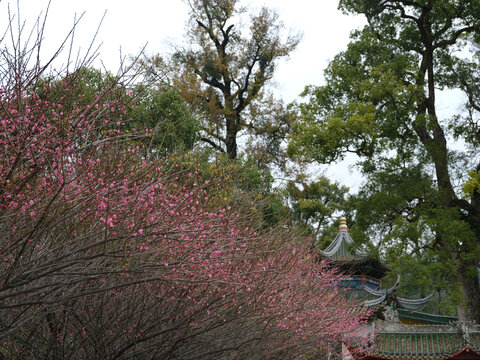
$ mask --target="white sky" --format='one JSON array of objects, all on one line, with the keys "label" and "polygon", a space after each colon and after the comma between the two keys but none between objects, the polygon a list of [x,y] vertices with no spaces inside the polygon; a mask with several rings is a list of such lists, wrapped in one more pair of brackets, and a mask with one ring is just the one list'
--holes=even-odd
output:
[{"label": "white sky", "polygon": [[[105,11],[107,12],[99,34],[97,44],[101,42],[100,57],[111,71],[118,69],[120,46],[124,55],[135,54],[148,42],[147,53],[166,53],[172,48],[171,44],[180,43],[182,39],[188,14],[188,9],[185,3],[179,0],[52,0],[47,23],[47,32],[45,38],[46,48],[52,51],[60,42],[71,26],[75,15],[85,14],[76,31],[76,46],[86,50]],[[281,63],[276,73],[275,80],[278,92],[283,99],[289,102],[295,100],[306,84],[319,84],[322,80],[322,73],[329,60],[346,46],[350,31],[363,23],[363,19],[344,15],[337,9],[337,0],[267,0],[261,1],[243,0],[242,4],[257,7],[264,5],[276,9],[287,29],[291,28],[303,34],[302,42],[288,60]],[[20,0],[21,18],[27,21],[28,30],[40,12],[45,10],[48,0]],[[6,25],[7,6],[10,2],[12,12],[16,12],[16,0],[1,0],[0,5],[0,20]]]}]

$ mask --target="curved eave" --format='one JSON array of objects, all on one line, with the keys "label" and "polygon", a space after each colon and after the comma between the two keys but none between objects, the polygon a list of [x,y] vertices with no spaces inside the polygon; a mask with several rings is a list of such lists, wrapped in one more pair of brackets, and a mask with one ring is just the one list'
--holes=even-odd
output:
[{"label": "curved eave", "polygon": [[318,251],[318,257],[326,259],[333,263],[334,266],[338,267],[341,271],[351,275],[364,275],[379,279],[383,278],[389,270],[384,264],[367,253],[356,249],[357,250],[350,249],[354,242],[346,230],[340,230],[340,231],[332,242],[326,249]]},{"label": "curved eave", "polygon": [[377,297],[376,299],[368,300],[364,302],[364,306],[374,306],[380,304],[380,303],[389,299],[392,299],[396,303],[398,308],[411,311],[417,311],[423,308],[429,301],[433,297],[433,293],[426,297],[418,299],[409,299],[400,297],[393,295],[400,283],[400,277],[398,274],[396,283],[389,289],[373,289],[363,285],[363,290],[367,292],[372,295]]},{"label": "curved eave", "polygon": [[398,297],[396,298],[398,303],[399,307],[403,309],[413,311],[417,311],[423,308],[429,301],[433,296],[433,292],[428,296],[423,298],[417,299],[409,299]]},{"label": "curved eave", "polygon": [[399,285],[400,281],[400,275],[397,275],[397,280],[395,284],[389,289],[388,290],[380,289],[371,289],[367,287],[364,287],[364,290],[375,296],[381,296],[385,294],[385,296],[386,296],[390,295],[395,292]]},{"label": "curved eave", "polygon": [[379,298],[364,301],[363,304],[364,307],[371,307],[376,306],[380,304],[385,301],[386,301],[387,297],[387,295],[385,291],[383,294],[378,297]]},{"label": "curved eave", "polygon": [[346,231],[340,231],[332,242],[324,251],[320,250],[320,255],[330,258],[334,256],[338,253],[344,242],[348,243],[346,244],[351,244],[353,241]]}]

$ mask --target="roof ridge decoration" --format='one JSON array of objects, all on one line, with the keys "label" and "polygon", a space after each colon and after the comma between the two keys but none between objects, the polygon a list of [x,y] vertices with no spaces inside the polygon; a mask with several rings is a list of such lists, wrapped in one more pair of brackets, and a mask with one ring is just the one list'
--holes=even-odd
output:
[{"label": "roof ridge decoration", "polygon": [[464,333],[467,328],[470,333],[480,332],[480,326],[472,322],[468,323],[459,321],[455,321],[448,324],[434,325],[409,325],[401,323],[389,323],[379,320],[372,322],[373,330],[376,334],[381,333],[394,333],[398,334],[403,333],[413,333],[411,332],[420,333]]},{"label": "roof ridge decoration", "polygon": [[356,249],[352,255],[349,248],[355,243],[348,233],[348,228],[346,224],[346,218],[341,216],[340,221],[339,232],[335,238],[329,246],[324,250],[319,250],[319,252],[322,256],[333,259],[352,257],[362,259],[368,258],[370,255],[367,253]]}]

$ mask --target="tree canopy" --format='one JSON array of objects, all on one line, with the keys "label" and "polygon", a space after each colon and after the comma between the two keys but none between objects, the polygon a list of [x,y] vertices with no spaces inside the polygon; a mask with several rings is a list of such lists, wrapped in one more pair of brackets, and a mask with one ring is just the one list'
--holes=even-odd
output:
[{"label": "tree canopy", "polygon": [[200,139],[215,149],[227,153],[229,158],[234,159],[238,155],[237,139],[241,132],[247,130],[257,134],[268,134],[272,132],[272,124],[278,123],[279,119],[269,110],[279,105],[265,93],[265,87],[272,78],[279,59],[286,57],[294,50],[299,41],[299,36],[284,35],[281,23],[275,11],[264,7],[250,16],[248,26],[240,23],[247,20],[246,9],[239,6],[238,0],[192,0],[188,2],[190,9],[190,19],[187,30],[189,45],[186,49],[178,49],[171,59],[164,61],[157,56],[149,59],[145,62],[153,74],[169,78],[168,81],[180,89],[182,96],[202,120],[204,133]]},{"label": "tree canopy", "polygon": [[327,178],[323,176],[316,180],[312,181],[308,181],[305,175],[301,174],[294,179],[288,182],[285,191],[286,197],[294,218],[298,220],[298,223],[304,225],[309,233],[312,237],[312,245],[319,249],[325,249],[338,233],[338,221],[334,222],[332,220],[333,214],[347,211],[347,198],[348,188],[331,181]]},{"label": "tree canopy", "polygon": [[[468,0],[445,1],[437,0],[394,0],[372,1],[341,0],[339,9],[349,14],[364,14],[368,23],[363,29],[353,32],[348,48],[336,56],[325,71],[326,82],[325,86],[309,86],[304,93],[309,101],[298,106],[301,118],[295,126],[289,145],[289,154],[323,163],[335,161],[344,157],[347,152],[355,153],[359,158],[358,165],[366,179],[357,196],[357,210],[356,225],[369,235],[385,235],[385,244],[400,239],[405,251],[416,252],[434,251],[437,261],[448,261],[454,270],[448,278],[453,282],[460,283],[464,296],[465,318],[480,321],[480,293],[477,268],[480,258],[480,195],[478,184],[480,161],[477,154],[480,143],[478,116],[478,48],[480,32],[480,2]],[[436,96],[441,89],[462,89],[467,97],[466,111],[451,118],[440,118]]]}]

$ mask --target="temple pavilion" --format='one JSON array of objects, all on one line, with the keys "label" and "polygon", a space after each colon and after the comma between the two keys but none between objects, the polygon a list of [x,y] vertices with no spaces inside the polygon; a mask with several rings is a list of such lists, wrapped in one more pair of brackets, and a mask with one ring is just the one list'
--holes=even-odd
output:
[{"label": "temple pavilion", "polygon": [[369,336],[368,346],[358,346],[353,343],[343,345],[342,357],[346,360],[353,359],[373,360],[378,359],[393,359],[397,360],[406,359],[480,359],[480,326],[472,323],[459,322],[456,317],[438,315],[421,312],[422,308],[431,300],[433,294],[423,298],[409,299],[398,296],[396,291],[400,282],[400,276],[392,287],[388,289],[382,288],[382,278],[390,271],[384,264],[367,253],[353,248],[353,239],[349,236],[345,218],[341,218],[339,232],[331,244],[324,250],[318,252],[318,256],[329,261],[342,272],[343,277],[340,285],[346,287],[348,296],[355,297],[363,306],[372,310],[373,314],[365,331],[358,331],[363,337]]}]

